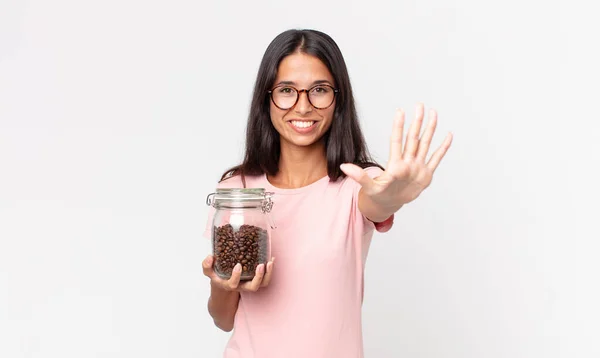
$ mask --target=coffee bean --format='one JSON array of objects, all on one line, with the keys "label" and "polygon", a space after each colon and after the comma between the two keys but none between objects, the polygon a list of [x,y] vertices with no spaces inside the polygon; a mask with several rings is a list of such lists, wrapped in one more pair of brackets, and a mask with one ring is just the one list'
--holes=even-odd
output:
[{"label": "coffee bean", "polygon": [[213,248],[215,259],[215,269],[220,276],[224,278],[229,278],[236,263],[242,263],[242,271],[241,280],[250,280],[254,277],[257,266],[262,263],[266,265],[267,259],[268,238],[266,230],[256,226],[243,224],[236,232],[229,223],[220,227],[214,227]]}]

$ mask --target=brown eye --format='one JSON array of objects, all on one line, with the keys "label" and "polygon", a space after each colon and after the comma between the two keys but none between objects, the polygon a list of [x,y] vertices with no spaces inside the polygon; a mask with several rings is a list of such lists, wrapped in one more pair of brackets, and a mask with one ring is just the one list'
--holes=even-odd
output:
[{"label": "brown eye", "polygon": [[331,90],[329,87],[325,86],[317,86],[312,89],[311,92],[316,95],[324,95],[328,94]]},{"label": "brown eye", "polygon": [[279,87],[277,91],[282,94],[290,94],[294,92],[294,90],[290,87]]}]

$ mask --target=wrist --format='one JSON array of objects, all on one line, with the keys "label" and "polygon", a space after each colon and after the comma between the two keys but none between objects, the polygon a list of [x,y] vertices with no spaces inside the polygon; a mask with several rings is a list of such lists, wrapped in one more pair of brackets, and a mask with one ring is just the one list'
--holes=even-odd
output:
[{"label": "wrist", "polygon": [[375,202],[372,198],[365,194],[361,190],[359,194],[359,208],[362,213],[371,221],[375,223],[383,222],[387,220],[399,210],[404,204],[383,203]]},{"label": "wrist", "polygon": [[235,296],[239,293],[236,291],[228,290],[217,283],[213,281],[210,282],[211,288],[211,297],[214,296],[218,299],[222,299],[231,296]]}]

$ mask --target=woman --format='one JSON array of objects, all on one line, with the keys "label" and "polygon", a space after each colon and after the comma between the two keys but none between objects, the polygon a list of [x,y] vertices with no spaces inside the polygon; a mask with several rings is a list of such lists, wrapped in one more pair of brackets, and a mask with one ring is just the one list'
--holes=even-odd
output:
[{"label": "woman", "polygon": [[[253,281],[241,282],[239,263],[229,280],[221,280],[213,271],[213,256],[208,256],[203,263],[204,274],[210,278],[211,290],[208,309],[216,325],[224,331],[234,331],[225,351],[225,357],[261,358],[308,357],[346,358],[363,356],[361,317],[364,266],[373,233],[386,231],[392,226],[394,213],[417,197],[431,182],[433,173],[448,149],[452,138],[449,134],[439,149],[427,160],[430,143],[436,127],[436,113],[431,110],[428,124],[420,137],[424,113],[423,105],[417,106],[416,119],[410,126],[403,149],[404,111],[397,111],[392,130],[390,156],[385,170],[370,158],[360,129],[346,66],[338,46],[327,34],[311,30],[289,30],[277,36],[267,48],[260,66],[255,86],[247,128],[245,157],[242,164],[227,171],[218,186],[223,188],[248,187],[264,188],[275,193],[273,214],[278,227],[273,233],[271,245],[274,259],[257,267]],[[211,217],[204,236],[210,237]]]}]

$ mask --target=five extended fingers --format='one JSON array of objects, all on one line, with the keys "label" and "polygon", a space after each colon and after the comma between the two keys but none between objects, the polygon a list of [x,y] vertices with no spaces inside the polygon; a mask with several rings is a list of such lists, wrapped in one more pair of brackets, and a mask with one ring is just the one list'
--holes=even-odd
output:
[{"label": "five extended fingers", "polygon": [[433,109],[429,111],[429,120],[422,135],[421,131],[424,119],[424,104],[418,103],[416,110],[416,118],[410,125],[403,148],[404,111],[400,108],[396,112],[390,143],[390,161],[409,160],[415,160],[427,165],[432,171],[436,169],[446,153],[452,141],[452,134],[449,133],[443,143],[433,154],[428,162],[426,163],[428,153],[430,149],[431,142],[437,126],[437,112]]}]

